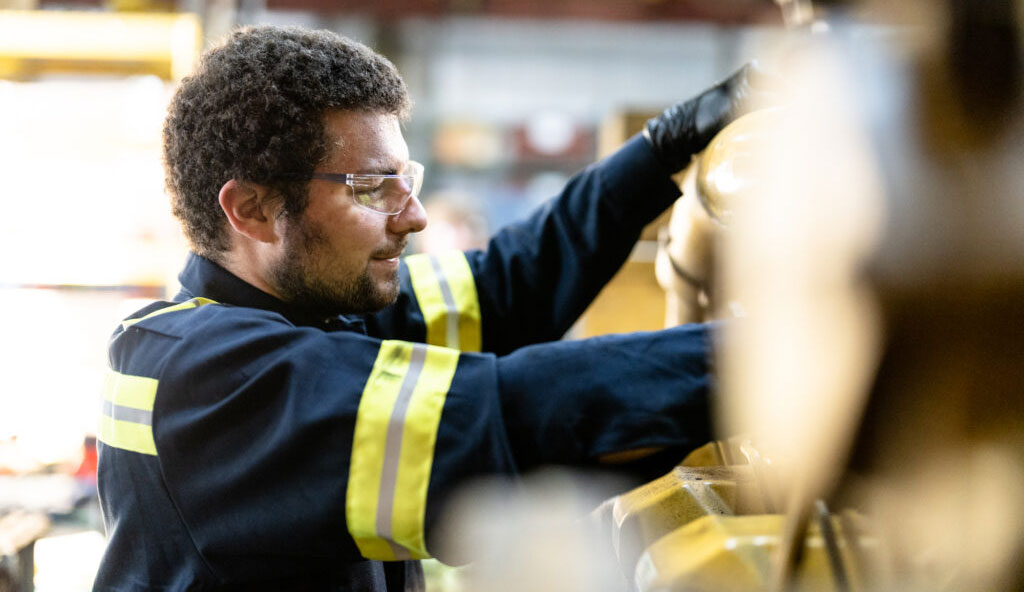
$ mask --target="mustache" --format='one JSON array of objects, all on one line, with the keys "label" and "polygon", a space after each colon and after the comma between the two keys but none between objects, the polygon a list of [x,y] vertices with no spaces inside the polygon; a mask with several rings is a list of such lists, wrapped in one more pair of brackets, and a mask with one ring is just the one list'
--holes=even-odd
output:
[{"label": "mustache", "polygon": [[372,257],[376,258],[387,259],[400,256],[404,251],[409,240],[401,240],[391,245],[379,248],[372,253]]}]

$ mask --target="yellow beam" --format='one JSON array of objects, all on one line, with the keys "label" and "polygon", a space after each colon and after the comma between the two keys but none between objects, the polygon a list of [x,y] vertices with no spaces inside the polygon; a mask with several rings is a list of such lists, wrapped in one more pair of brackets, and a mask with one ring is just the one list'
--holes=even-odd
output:
[{"label": "yellow beam", "polygon": [[0,10],[0,61],[17,60],[60,63],[68,62],[126,64],[148,63],[167,71],[172,79],[179,79],[191,73],[201,47],[200,21],[192,14],[139,14],[54,11],[26,11]]}]

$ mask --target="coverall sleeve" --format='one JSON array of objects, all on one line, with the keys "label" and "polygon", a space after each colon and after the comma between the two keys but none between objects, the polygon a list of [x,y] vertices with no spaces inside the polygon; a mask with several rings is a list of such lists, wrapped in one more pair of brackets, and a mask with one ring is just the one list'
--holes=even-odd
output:
[{"label": "coverall sleeve", "polygon": [[396,306],[369,319],[370,333],[455,347],[464,351],[484,351],[503,355],[525,345],[560,339],[626,260],[644,226],[673,203],[680,191],[656,160],[647,141],[637,135],[613,155],[576,175],[561,192],[524,220],[505,227],[493,237],[485,251],[431,255],[415,255],[406,259],[401,271],[402,291]]},{"label": "coverall sleeve", "polygon": [[707,331],[702,327],[539,345],[504,357],[467,353],[424,344],[371,338],[356,333],[297,328],[269,314],[233,315],[230,307],[209,305],[192,314],[209,316],[173,349],[161,371],[153,415],[153,437],[168,492],[196,547],[213,572],[226,579],[281,577],[335,561],[415,559],[432,555],[426,543],[455,488],[479,476],[512,474],[541,463],[580,464],[606,452],[648,446],[692,446],[707,440]]}]

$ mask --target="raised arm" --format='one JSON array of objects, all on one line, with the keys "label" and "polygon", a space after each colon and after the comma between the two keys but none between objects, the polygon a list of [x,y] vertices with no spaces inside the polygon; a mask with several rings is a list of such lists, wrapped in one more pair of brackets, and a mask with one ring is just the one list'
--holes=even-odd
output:
[{"label": "raised arm", "polygon": [[736,74],[694,98],[675,105],[649,121],[643,134],[636,135],[614,154],[579,173],[557,195],[524,220],[505,227],[494,236],[485,251],[437,256],[416,255],[407,259],[403,269],[402,296],[396,306],[368,320],[371,334],[387,337],[393,336],[471,351],[507,353],[526,345],[556,340],[566,332],[625,261],[644,227],[674,202],[680,192],[669,176],[687,165],[691,156],[703,149],[712,136],[737,114],[740,102],[750,94],[751,67],[743,67]]}]

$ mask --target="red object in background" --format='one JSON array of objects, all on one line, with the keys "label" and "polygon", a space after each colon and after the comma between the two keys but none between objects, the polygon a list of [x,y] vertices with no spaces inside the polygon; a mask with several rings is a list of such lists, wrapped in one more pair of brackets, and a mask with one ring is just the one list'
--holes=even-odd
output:
[{"label": "red object in background", "polygon": [[83,457],[79,466],[72,475],[77,479],[84,480],[93,482],[97,482],[97,466],[98,458],[96,440],[95,436],[86,436],[83,442]]}]

